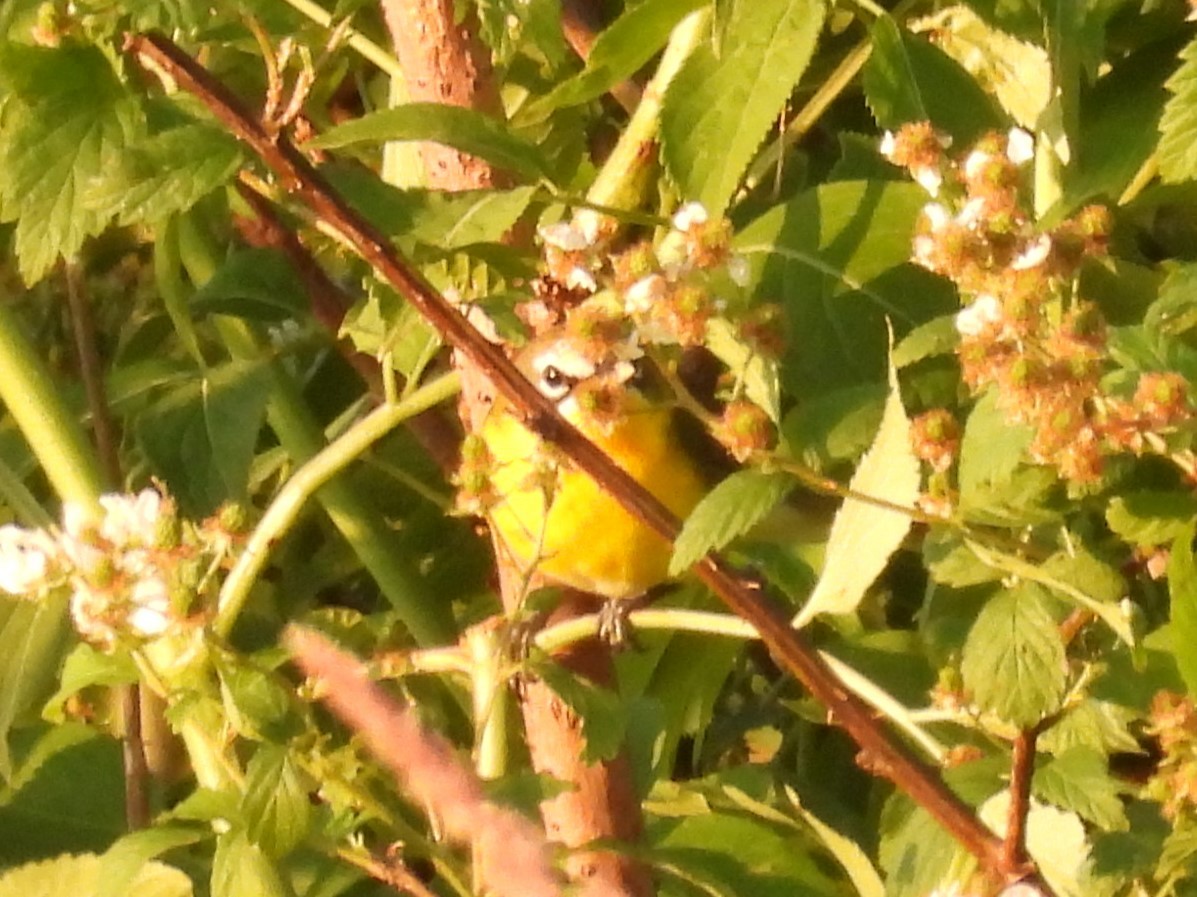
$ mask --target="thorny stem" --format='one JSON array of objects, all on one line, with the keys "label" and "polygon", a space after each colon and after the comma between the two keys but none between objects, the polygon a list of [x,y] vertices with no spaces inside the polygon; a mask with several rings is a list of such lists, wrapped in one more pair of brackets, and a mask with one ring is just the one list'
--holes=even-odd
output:
[{"label": "thorny stem", "polygon": [[[184,89],[198,97],[214,115],[246,143],[274,170],[288,190],[344,235],[370,264],[464,355],[484,373],[531,429],[560,449],[636,517],[671,542],[681,529],[679,521],[665,506],[560,416],[554,406],[517,370],[498,347],[486,341],[393,247],[388,239],[349,207],[294,147],[280,136],[272,139],[227,90],[169,40],[157,33],[128,36],[125,49],[169,74]],[[946,787],[936,771],[921,762],[874,718],[872,709],[845,688],[803,633],[793,630],[787,616],[742,580],[726,561],[712,552],[695,565],[695,572],[733,611],[753,624],[781,666],[796,676],[828,709],[832,719],[852,736],[869,757],[872,768],[896,784],[946,828],[987,869],[1006,882],[1030,881],[1045,894],[1053,893],[1030,863],[1011,865],[1000,840],[979,821],[970,807]]]}]

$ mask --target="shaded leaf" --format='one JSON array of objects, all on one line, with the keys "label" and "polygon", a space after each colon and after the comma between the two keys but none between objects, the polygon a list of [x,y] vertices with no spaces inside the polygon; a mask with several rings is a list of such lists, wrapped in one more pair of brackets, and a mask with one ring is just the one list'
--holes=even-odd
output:
[{"label": "shaded leaf", "polygon": [[535,146],[515,134],[500,122],[482,113],[466,108],[435,103],[410,103],[370,113],[332,128],[305,144],[313,148],[333,149],[361,142],[378,144],[393,141],[432,141],[446,145],[478,157],[530,180],[548,176],[547,164]]},{"label": "shaded leaf", "polygon": [[550,662],[537,665],[538,674],[560,699],[582,720],[582,731],[586,744],[583,759],[590,763],[613,759],[622,747],[627,719],[619,696],[614,692],[573,674],[557,664]]},{"label": "shaded leaf", "polygon": [[1197,642],[1197,568],[1193,548],[1194,526],[1191,522],[1186,530],[1179,535],[1172,544],[1168,565],[1168,581],[1170,600],[1170,616],[1172,624],[1172,652],[1190,695],[1197,694],[1197,652],[1192,648]]},{"label": "shaded leaf", "polygon": [[1173,491],[1138,491],[1125,493],[1112,499],[1106,511],[1106,520],[1113,532],[1123,539],[1136,545],[1148,547],[1167,544],[1190,531],[1191,522],[1197,517],[1197,498],[1188,493]]},{"label": "shaded leaf", "polygon": [[1044,801],[1074,812],[1082,818],[1106,830],[1119,830],[1127,827],[1127,819],[1118,788],[1111,776],[1105,754],[1090,747],[1076,746],[1066,750],[1035,772],[1032,784],[1033,792]]},{"label": "shaded leaf", "polygon": [[191,316],[198,319],[211,314],[224,314],[252,320],[276,322],[300,317],[307,312],[306,292],[294,269],[281,253],[272,249],[248,248],[232,252],[221,266],[193,295],[190,304]]}]

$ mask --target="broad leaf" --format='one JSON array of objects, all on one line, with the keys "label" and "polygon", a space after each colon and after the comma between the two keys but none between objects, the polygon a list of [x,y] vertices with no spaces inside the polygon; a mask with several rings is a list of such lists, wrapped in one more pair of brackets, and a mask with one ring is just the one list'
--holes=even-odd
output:
[{"label": "broad leaf", "polygon": [[730,475],[708,493],[688,516],[676,541],[670,563],[670,575],[677,575],[690,567],[710,551],[719,550],[760,522],[794,486],[794,480],[787,474],[745,470]]},{"label": "broad leaf", "polygon": [[275,745],[265,744],[260,747],[248,764],[242,808],[249,838],[271,857],[281,858],[297,847],[307,832],[312,816],[312,806],[309,796],[309,788],[303,775],[289,757],[286,749]]},{"label": "broad leaf", "polygon": [[827,546],[823,571],[812,595],[794,622],[795,627],[804,626],[820,613],[844,614],[852,612],[903,541],[911,526],[913,509],[920,492],[921,476],[920,465],[912,450],[910,423],[903,408],[895,371],[891,368],[889,393],[880,427],[872,446],[862,459],[849,485],[853,493],[887,503],[886,507],[851,498],[845,500],[833,523]]},{"label": "broad leaf", "polygon": [[0,127],[0,221],[17,221],[15,245],[21,277],[30,284],[40,279],[61,257],[74,258],[86,238],[102,231],[110,219],[107,210],[96,211],[84,201],[88,184],[118,162],[126,146],[137,137],[141,124],[137,105],[126,95],[111,66],[98,48],[68,45],[54,50],[8,43],[0,54],[0,79],[11,90]]},{"label": "broad leaf", "polygon": [[1164,85],[1172,95],[1167,101],[1160,122],[1160,136],[1158,154],[1160,172],[1165,181],[1176,182],[1197,179],[1197,37],[1180,52],[1181,65]]},{"label": "broad leaf", "polygon": [[990,98],[964,69],[942,51],[921,38],[904,31],[888,16],[877,18],[872,30],[873,50],[862,74],[866,99],[879,125],[892,131],[906,123],[929,120],[936,128],[949,134],[962,145],[966,145],[985,131],[999,127],[1002,122]]},{"label": "broad leaf", "polygon": [[662,156],[669,171],[678,182],[683,198],[701,202],[713,216],[725,211],[750,160],[765,137],[812,57],[826,11],[820,0],[734,0],[719,50],[708,44],[700,45],[690,56],[668,87],[661,114]]},{"label": "broad leaf", "polygon": [[1125,811],[1115,780],[1111,777],[1106,756],[1092,747],[1077,746],[1066,750],[1036,771],[1033,780],[1034,793],[1042,800],[1075,813],[1084,819],[1106,830],[1126,829],[1127,823]]},{"label": "broad leaf", "polygon": [[1192,520],[1197,517],[1197,498],[1186,492],[1139,491],[1125,493],[1112,499],[1106,511],[1106,520],[1112,531],[1124,540],[1139,546],[1150,547],[1168,544],[1190,532]]},{"label": "broad leaf", "polygon": [[1020,728],[1032,726],[1059,708],[1066,684],[1064,647],[1049,607],[1049,597],[1043,588],[1033,583],[1025,583],[1013,588],[999,590],[984,606],[970,632],[963,651],[961,670],[966,690],[982,711],[989,712]]},{"label": "broad leaf", "polygon": [[[73,856],[65,854],[55,858],[21,866],[0,875],[0,897],[91,897],[101,886],[102,864],[100,858],[92,854]],[[128,881],[128,890],[123,893],[135,894],[139,897],[190,897],[192,890],[191,880],[180,870],[156,862],[146,864],[132,881]]]},{"label": "broad leaf", "polygon": [[94,893],[94,897],[123,897],[130,894],[141,895],[139,880],[145,876],[147,869],[161,868],[161,864],[148,862],[160,855],[175,848],[196,843],[205,837],[204,829],[197,827],[184,827],[169,825],[155,825],[154,827],[133,832],[121,838],[100,857],[99,886]]},{"label": "broad leaf", "polygon": [[479,157],[497,166],[534,181],[548,175],[548,166],[535,146],[514,134],[501,123],[483,113],[460,107],[434,103],[410,103],[388,109],[373,112],[330,129],[307,144],[315,148],[332,149],[363,142],[378,143],[393,141],[434,141]]},{"label": "broad leaf", "polygon": [[600,33],[589,53],[583,70],[557,86],[547,95],[533,103],[521,116],[533,120],[543,118],[555,109],[587,102],[602,95],[621,82],[631,77],[663,47],[675,26],[688,14],[705,5],[705,0],[646,0],[625,10],[616,21]]},{"label": "broad leaf", "polygon": [[244,833],[235,830],[220,836],[212,865],[210,892],[212,897],[289,897],[291,891],[284,883],[277,868],[258,846],[249,841]]},{"label": "broad leaf", "polygon": [[189,309],[193,318],[199,319],[212,314],[223,314],[257,321],[276,322],[296,318],[308,312],[304,288],[291,264],[279,251],[260,248],[248,248],[233,252],[213,275],[193,294]]}]

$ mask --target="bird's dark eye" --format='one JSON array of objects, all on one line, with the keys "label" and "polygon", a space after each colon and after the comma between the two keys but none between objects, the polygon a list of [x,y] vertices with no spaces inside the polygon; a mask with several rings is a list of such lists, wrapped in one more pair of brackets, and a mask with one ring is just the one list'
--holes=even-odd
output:
[{"label": "bird's dark eye", "polygon": [[544,384],[550,387],[557,388],[565,384],[566,379],[563,373],[553,365],[548,365],[542,373],[542,377]]},{"label": "bird's dark eye", "polygon": [[569,376],[556,366],[550,364],[541,369],[538,386],[539,390],[546,398],[555,401],[559,400],[569,394],[577,380]]}]

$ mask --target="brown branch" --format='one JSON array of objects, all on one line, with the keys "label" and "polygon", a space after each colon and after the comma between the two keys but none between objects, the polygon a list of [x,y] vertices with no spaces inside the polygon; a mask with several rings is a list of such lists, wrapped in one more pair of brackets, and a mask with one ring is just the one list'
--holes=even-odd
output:
[{"label": "brown branch", "polygon": [[[468,359],[480,368],[534,431],[557,446],[629,511],[671,542],[680,531],[680,523],[665,506],[560,416],[555,407],[517,371],[499,348],[486,341],[394,249],[387,239],[349,207],[286,139],[269,137],[228,91],[161,34],[141,34],[128,37],[126,48],[171,75],[181,88],[192,93],[270,166],[288,189],[332,227]],[[759,590],[741,581],[727,562],[712,552],[695,566],[696,573],[731,609],[753,625],[782,667],[796,676],[869,755],[874,766],[925,809],[980,861],[983,867],[1007,881],[1031,878],[1050,895],[1030,864],[1010,865],[1000,840],[977,819],[970,807],[946,787],[937,771],[925,765],[874,718],[870,709],[844,687],[821,659],[804,634],[791,628],[787,615],[762,597]]]},{"label": "brown branch", "polygon": [[[65,271],[66,290],[77,363],[88,405],[93,441],[108,483],[114,488],[123,480],[117,447],[118,438],[104,386],[103,368],[96,342],[95,321],[82,266],[76,262],[67,265]],[[142,733],[140,688],[134,683],[115,687],[113,691],[121,722],[122,765],[125,789],[125,814],[127,827],[132,831],[145,828],[150,820],[149,786],[150,776]]]},{"label": "brown branch", "polygon": [[1009,867],[1024,866],[1030,863],[1026,848],[1026,825],[1030,807],[1031,784],[1034,771],[1037,739],[1040,731],[1040,726],[1022,731],[1015,737],[1012,748],[1010,796],[1003,850],[1004,858]]}]

